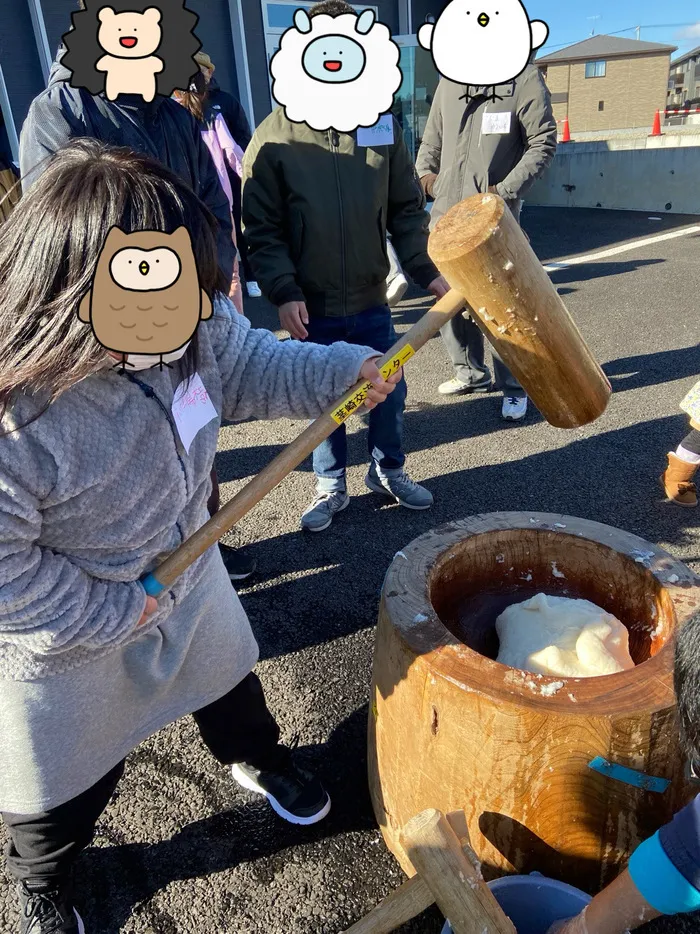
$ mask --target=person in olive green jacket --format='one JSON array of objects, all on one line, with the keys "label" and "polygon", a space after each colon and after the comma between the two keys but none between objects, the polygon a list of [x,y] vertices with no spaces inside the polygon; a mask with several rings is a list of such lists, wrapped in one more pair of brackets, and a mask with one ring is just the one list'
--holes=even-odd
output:
[{"label": "person in olive green jacket", "polygon": [[[290,122],[279,107],[261,123],[246,151],[243,169],[243,220],[251,265],[264,295],[279,308],[281,326],[294,338],[327,345],[339,341],[371,346],[384,354],[396,339],[390,311],[386,303],[386,279],[389,268],[386,239],[387,230],[404,269],[421,286],[440,298],[449,288],[427,254],[428,222],[424,196],[398,123],[394,120],[393,143],[362,147],[355,134],[312,130],[307,124]],[[370,413],[368,436],[371,463],[365,483],[372,490],[392,497],[410,509],[428,509],[433,503],[432,493],[410,479],[404,470],[402,426],[406,387],[403,379],[388,403]],[[315,450],[313,461],[318,493],[301,518],[303,529],[322,532],[349,503],[345,479],[347,457],[345,427],[341,426]],[[354,10],[341,0],[326,0],[310,9],[309,16],[325,13],[334,16]]]}]

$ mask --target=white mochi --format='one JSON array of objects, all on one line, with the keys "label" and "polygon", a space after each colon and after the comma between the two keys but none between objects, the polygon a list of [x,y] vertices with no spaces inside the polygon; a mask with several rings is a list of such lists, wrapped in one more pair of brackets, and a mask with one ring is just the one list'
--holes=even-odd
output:
[{"label": "white mochi", "polygon": [[605,675],[632,669],[634,664],[629,652],[628,630],[618,619],[587,600],[550,596],[541,593],[521,603],[509,606],[497,619],[496,628],[501,643],[497,661],[507,666],[543,675],[575,678]]}]

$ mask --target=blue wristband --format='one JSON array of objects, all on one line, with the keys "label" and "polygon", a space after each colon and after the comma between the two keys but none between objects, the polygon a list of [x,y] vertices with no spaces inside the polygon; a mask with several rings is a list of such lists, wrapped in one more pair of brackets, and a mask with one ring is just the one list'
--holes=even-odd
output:
[{"label": "blue wristband", "polygon": [[692,912],[700,909],[700,891],[691,885],[668,857],[657,833],[640,845],[631,857],[628,869],[633,882],[646,901],[659,912],[666,915]]},{"label": "blue wristband", "polygon": [[142,578],[141,582],[147,594],[157,598],[162,593],[165,588],[152,573]]}]

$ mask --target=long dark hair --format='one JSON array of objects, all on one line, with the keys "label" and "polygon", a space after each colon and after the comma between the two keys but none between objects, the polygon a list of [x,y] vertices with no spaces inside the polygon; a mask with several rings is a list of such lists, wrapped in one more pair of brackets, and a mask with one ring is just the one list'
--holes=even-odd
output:
[{"label": "long dark hair", "polygon": [[187,91],[175,91],[175,97],[178,102],[188,110],[195,119],[201,123],[205,123],[205,107],[208,100],[208,90],[205,78],[200,71],[192,80],[189,85]]},{"label": "long dark hair", "polygon": [[689,758],[695,763],[696,769],[700,769],[700,611],[698,611],[676,632],[674,681],[683,747]]},{"label": "long dark hair", "polygon": [[67,51],[61,63],[72,72],[71,87],[85,87],[91,94],[97,95],[105,90],[106,74],[96,70],[96,63],[105,53],[98,41],[99,22],[98,15],[100,10],[108,5],[118,14],[124,12],[142,13],[149,7],[158,6],[162,13],[162,41],[156,53],[164,62],[164,69],[156,78],[158,95],[169,97],[176,88],[185,89],[198,70],[194,56],[201,47],[201,43],[193,33],[200,17],[184,5],[184,0],[170,0],[166,3],[156,4],[150,0],[83,0],[80,10],[72,14],[72,29],[62,37]]},{"label": "long dark hair", "polygon": [[[170,234],[183,224],[190,232],[202,288],[213,298],[217,292],[227,292],[217,260],[214,217],[184,181],[156,161],[127,149],[108,147],[92,139],[80,139],[58,152],[0,229],[0,420],[8,410],[16,392],[38,396],[43,404],[42,412],[60,395],[103,363],[106,352],[93,336],[92,329],[77,318],[77,307],[92,283],[100,253],[110,228],[116,224],[127,233],[155,229]],[[180,363],[184,378],[192,375],[197,365],[197,335]]]}]

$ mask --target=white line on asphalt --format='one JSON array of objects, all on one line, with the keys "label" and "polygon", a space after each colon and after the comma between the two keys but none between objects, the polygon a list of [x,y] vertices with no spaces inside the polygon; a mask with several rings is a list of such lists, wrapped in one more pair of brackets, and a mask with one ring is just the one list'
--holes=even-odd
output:
[{"label": "white line on asphalt", "polygon": [[593,262],[636,249],[664,241],[674,239],[694,233],[700,233],[700,224],[679,230],[644,238],[600,252],[576,256],[561,262],[557,262],[544,265],[545,271],[552,272],[561,269],[565,269],[571,266]]}]

